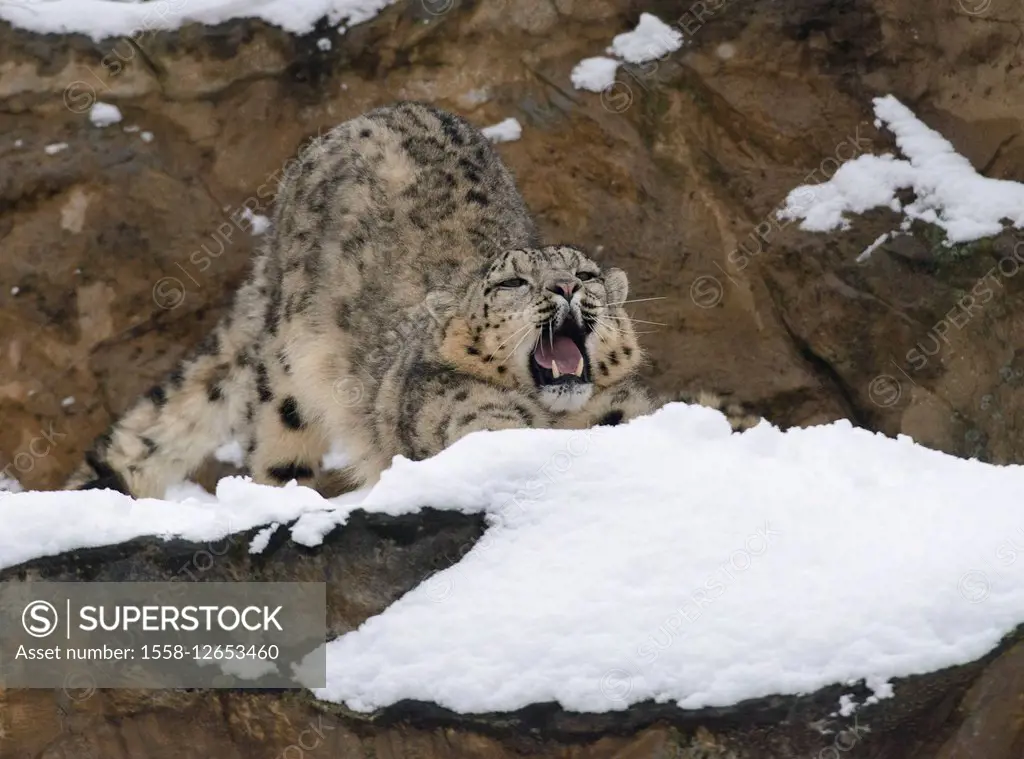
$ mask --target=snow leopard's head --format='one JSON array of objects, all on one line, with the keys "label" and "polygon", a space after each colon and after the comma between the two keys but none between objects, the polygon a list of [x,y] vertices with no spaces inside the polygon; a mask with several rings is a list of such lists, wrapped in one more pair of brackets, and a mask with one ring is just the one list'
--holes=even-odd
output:
[{"label": "snow leopard's head", "polygon": [[561,245],[510,250],[496,257],[473,283],[445,329],[442,347],[444,357],[461,370],[506,387],[529,388],[551,411],[574,411],[584,406],[595,389],[619,382],[638,367],[642,357],[631,319],[623,308],[629,290],[626,274],[618,268],[603,269],[578,248]]}]

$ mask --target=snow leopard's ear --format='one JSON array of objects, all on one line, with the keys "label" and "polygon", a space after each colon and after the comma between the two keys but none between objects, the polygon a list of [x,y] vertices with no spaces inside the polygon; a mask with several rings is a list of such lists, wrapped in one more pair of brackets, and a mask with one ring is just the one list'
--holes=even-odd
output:
[{"label": "snow leopard's ear", "polygon": [[613,267],[604,270],[604,279],[607,296],[607,303],[612,304],[623,303],[628,297],[628,279],[626,273],[621,269]]}]

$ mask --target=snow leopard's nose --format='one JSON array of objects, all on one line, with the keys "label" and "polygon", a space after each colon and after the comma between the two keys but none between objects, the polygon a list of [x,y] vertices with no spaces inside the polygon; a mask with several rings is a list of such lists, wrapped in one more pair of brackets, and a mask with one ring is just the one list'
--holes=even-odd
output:
[{"label": "snow leopard's nose", "polygon": [[547,290],[556,294],[561,295],[567,300],[571,300],[575,292],[581,287],[581,283],[576,278],[559,278],[550,281],[546,286]]}]

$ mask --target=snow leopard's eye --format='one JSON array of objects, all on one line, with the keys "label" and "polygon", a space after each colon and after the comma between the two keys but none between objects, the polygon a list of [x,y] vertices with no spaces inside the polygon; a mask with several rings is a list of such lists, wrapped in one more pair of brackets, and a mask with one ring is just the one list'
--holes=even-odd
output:
[{"label": "snow leopard's eye", "polygon": [[517,278],[511,278],[498,283],[497,287],[504,289],[516,289],[527,285],[529,283],[524,279],[516,277]]},{"label": "snow leopard's eye", "polygon": [[576,273],[576,277],[579,281],[584,282],[596,279],[598,276],[597,274],[592,272],[581,271]]}]

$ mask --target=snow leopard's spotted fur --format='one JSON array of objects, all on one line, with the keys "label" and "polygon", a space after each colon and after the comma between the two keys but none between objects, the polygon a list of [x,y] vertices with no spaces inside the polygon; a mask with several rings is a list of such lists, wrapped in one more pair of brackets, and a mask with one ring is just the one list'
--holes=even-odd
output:
[{"label": "snow leopard's spotted fur", "polygon": [[[67,487],[110,487],[140,497],[162,497],[166,486],[189,475],[216,447],[235,437],[246,447],[246,465],[257,482],[317,484],[321,461],[333,440],[342,440],[352,462],[347,476],[352,484],[372,484],[397,453],[416,460],[431,456],[469,432],[486,429],[537,427],[577,428],[622,422],[653,410],[652,398],[632,377],[643,356],[622,302],[627,300],[627,277],[620,269],[602,268],[576,246],[542,246],[515,183],[485,137],[461,119],[425,104],[402,103],[370,112],[333,129],[287,171],[278,195],[273,231],[236,296],[232,310],[186,360],[100,437]],[[577,330],[587,358],[583,377],[540,387],[532,362],[535,345],[563,325]],[[754,423],[740,408],[724,408],[737,429]],[[702,393],[691,401],[722,408],[718,398]]]}]

